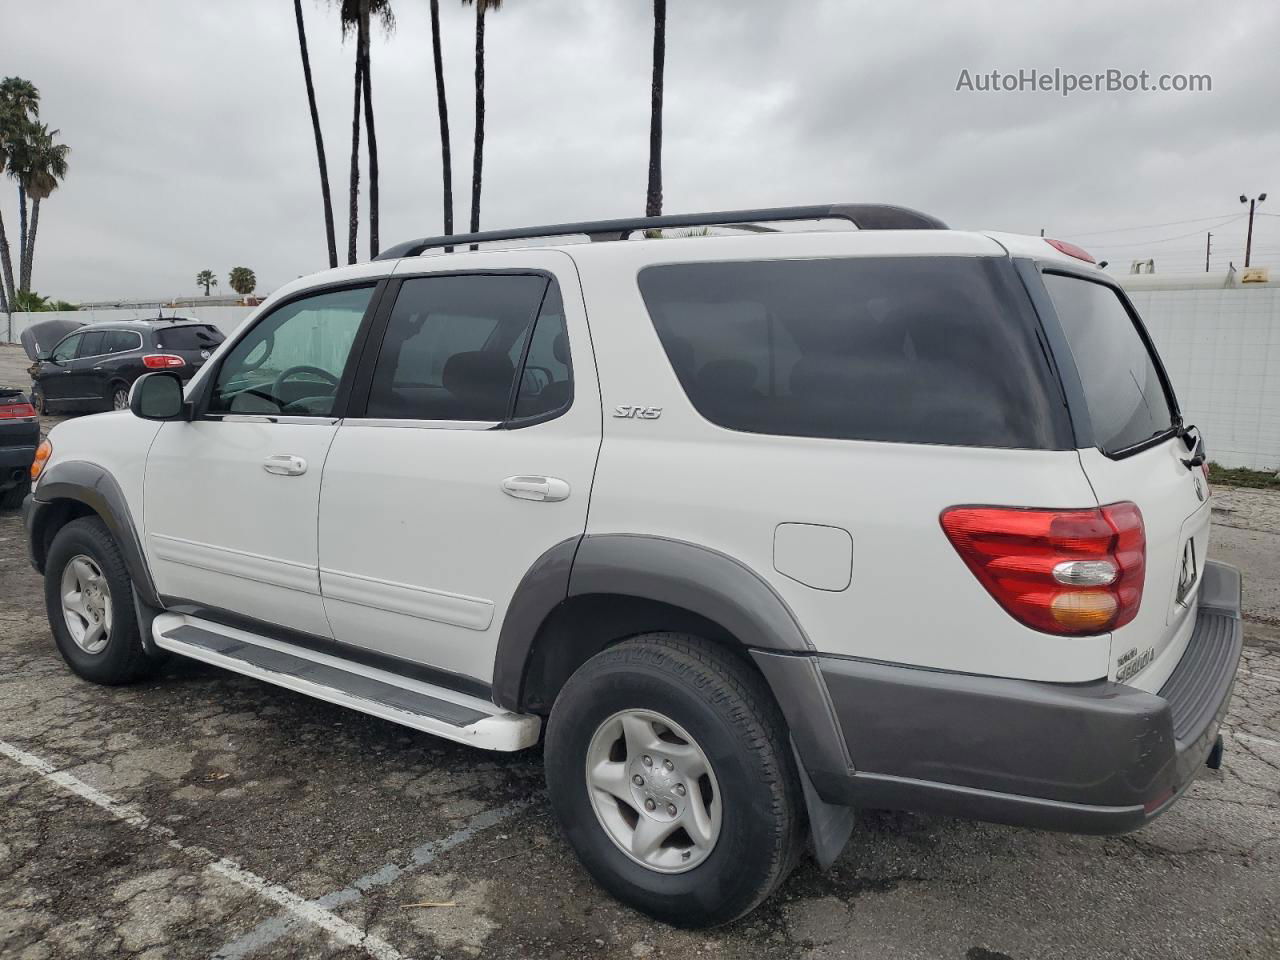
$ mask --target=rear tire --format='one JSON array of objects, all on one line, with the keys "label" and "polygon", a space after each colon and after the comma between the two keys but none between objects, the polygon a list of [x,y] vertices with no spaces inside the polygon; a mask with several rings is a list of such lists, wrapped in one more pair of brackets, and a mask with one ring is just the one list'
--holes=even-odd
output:
[{"label": "rear tire", "polygon": [[103,522],[94,515],[73,520],[58,532],[50,546],[45,569],[45,594],[48,617],[57,649],[72,671],[85,680],[104,685],[122,685],[152,674],[161,663],[147,656],[142,644],[135,610],[131,580],[118,547]]},{"label": "rear tire", "polygon": [[19,482],[14,486],[0,492],[0,509],[15,509],[20,507],[26,495],[32,487],[29,480]]},{"label": "rear tire", "polygon": [[[784,881],[805,841],[802,799],[784,720],[760,676],[711,642],[685,635],[657,632],[625,641],[591,658],[573,674],[556,699],[546,730],[545,769],[551,801],[567,838],[588,871],[616,898],[658,919],[686,928],[724,925],[757,907]],[[685,776],[682,767],[693,754],[702,757],[710,777]],[[654,835],[666,837],[656,847],[647,842]],[[629,723],[642,733],[618,732]],[[701,800],[701,814],[693,816],[694,800]]]}]

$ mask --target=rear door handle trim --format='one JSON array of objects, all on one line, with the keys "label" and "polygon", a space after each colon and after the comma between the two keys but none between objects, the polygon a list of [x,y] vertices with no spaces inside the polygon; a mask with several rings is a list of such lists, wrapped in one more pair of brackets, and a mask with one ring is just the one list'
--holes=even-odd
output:
[{"label": "rear door handle trim", "polygon": [[263,462],[263,469],[270,473],[285,476],[296,476],[304,474],[307,469],[307,461],[301,457],[289,455],[274,455],[266,458]]},{"label": "rear door handle trim", "polygon": [[520,475],[505,478],[501,484],[503,492],[518,499],[545,501],[561,501],[567,499],[571,491],[570,485],[566,481],[553,477],[526,475]]}]

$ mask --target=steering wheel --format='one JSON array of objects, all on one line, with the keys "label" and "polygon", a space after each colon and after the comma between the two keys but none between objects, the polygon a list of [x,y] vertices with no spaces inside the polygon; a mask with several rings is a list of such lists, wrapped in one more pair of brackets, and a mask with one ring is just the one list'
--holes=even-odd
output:
[{"label": "steering wheel", "polygon": [[303,373],[311,374],[327,382],[336,389],[340,380],[330,372],[318,367],[309,365],[298,365],[286,369],[278,375],[272,386],[272,393],[278,398],[281,394],[283,384],[292,376]]}]

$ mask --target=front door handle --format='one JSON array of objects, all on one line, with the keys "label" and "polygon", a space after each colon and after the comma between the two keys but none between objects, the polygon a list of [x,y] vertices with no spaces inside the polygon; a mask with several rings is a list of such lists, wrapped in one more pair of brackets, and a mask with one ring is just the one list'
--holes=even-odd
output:
[{"label": "front door handle", "polygon": [[284,455],[275,455],[266,458],[263,463],[263,468],[269,473],[286,476],[296,476],[304,474],[307,468],[306,460],[298,456]]},{"label": "front door handle", "polygon": [[570,495],[571,487],[566,481],[554,477],[521,475],[505,478],[501,485],[504,492],[513,497],[520,499],[544,501],[563,501]]}]

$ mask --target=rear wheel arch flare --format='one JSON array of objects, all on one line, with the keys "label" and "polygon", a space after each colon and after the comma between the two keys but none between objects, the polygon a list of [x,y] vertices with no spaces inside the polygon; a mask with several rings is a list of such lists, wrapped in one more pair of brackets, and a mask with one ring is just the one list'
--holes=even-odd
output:
[{"label": "rear wheel arch flare", "polygon": [[675,630],[693,633],[735,648],[745,656],[748,648],[810,654],[814,648],[787,604],[759,574],[730,556],[696,544],[657,536],[610,534],[571,538],[551,548],[529,569],[514,595],[503,623],[494,667],[493,694],[495,702],[510,709],[523,709],[535,700],[549,709],[549,700],[576,666],[612,643],[649,630]]}]

